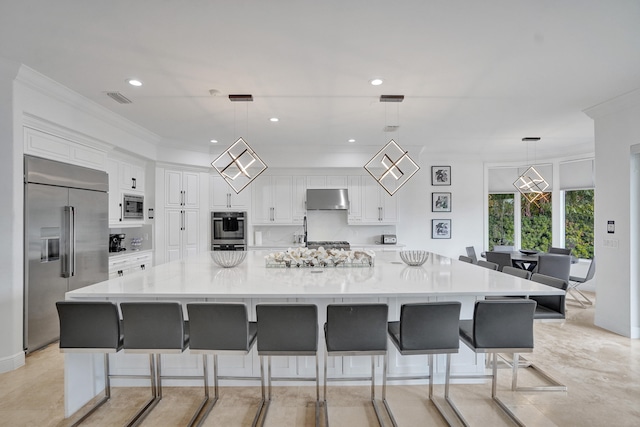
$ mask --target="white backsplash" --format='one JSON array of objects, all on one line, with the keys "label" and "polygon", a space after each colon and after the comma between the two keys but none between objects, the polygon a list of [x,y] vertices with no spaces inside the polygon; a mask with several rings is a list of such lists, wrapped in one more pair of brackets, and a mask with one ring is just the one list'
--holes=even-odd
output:
[{"label": "white backsplash", "polygon": [[[376,244],[380,239],[381,234],[396,234],[396,227],[391,225],[348,225],[347,220],[347,212],[340,210],[307,211],[308,241],[347,241],[352,244]],[[294,235],[303,234],[303,225],[298,226],[254,226],[253,231],[262,232],[262,246],[281,246],[294,245]],[[251,245],[254,240],[254,233],[251,237]]]}]

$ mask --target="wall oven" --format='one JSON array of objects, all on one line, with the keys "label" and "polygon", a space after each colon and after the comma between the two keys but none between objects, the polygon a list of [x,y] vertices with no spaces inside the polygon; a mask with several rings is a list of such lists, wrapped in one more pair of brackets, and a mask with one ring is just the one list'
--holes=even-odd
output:
[{"label": "wall oven", "polygon": [[247,242],[247,212],[211,212],[211,250],[246,250]]},{"label": "wall oven", "polygon": [[144,197],[142,196],[124,194],[123,196],[122,215],[123,219],[135,219],[140,220],[144,219]]}]

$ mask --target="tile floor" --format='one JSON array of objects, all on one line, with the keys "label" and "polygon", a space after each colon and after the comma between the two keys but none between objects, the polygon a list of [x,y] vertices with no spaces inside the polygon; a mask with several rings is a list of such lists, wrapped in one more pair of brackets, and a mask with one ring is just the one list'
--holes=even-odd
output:
[{"label": "tile floor", "polygon": [[[500,370],[499,395],[527,426],[640,426],[640,340],[632,340],[607,332],[593,325],[594,308],[584,310],[569,302],[566,322],[535,323],[536,347],[534,353],[527,356],[568,386],[568,392],[510,392],[511,376],[509,370]],[[63,419],[63,358],[55,344],[28,356],[25,367],[0,375],[0,426],[68,426],[74,419]],[[375,414],[368,401],[369,388],[365,386],[349,387],[329,386],[329,423],[335,427],[377,426]],[[314,387],[274,387],[274,399],[265,426],[314,426]],[[426,386],[389,386],[388,399],[399,426],[446,425],[430,403],[425,401]],[[489,384],[452,385],[451,396],[470,424],[480,426],[507,426],[512,424],[491,401]],[[221,399],[205,423],[206,426],[250,426],[257,408],[259,387],[223,387],[221,391]],[[186,424],[201,399],[201,389],[195,388],[165,388],[164,398],[142,424],[150,426],[176,426]],[[111,400],[88,419],[83,426],[122,426],[147,398],[148,389],[130,388],[114,388]],[[523,371],[518,377],[523,385],[540,381]],[[435,396],[442,396],[442,386],[437,386]]]}]

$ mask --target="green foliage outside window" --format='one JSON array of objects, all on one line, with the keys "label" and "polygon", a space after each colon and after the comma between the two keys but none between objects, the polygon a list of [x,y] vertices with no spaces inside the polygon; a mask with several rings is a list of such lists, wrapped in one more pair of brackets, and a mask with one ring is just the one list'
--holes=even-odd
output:
[{"label": "green foliage outside window", "polygon": [[488,204],[489,214],[489,250],[493,250],[494,245],[514,245],[514,194],[489,194]]},{"label": "green foliage outside window", "polygon": [[594,189],[587,190],[565,191],[565,237],[566,247],[572,249],[572,255],[580,258],[593,259],[594,247]]},{"label": "green foliage outside window", "polygon": [[552,241],[552,212],[551,193],[545,193],[546,197],[538,201],[538,205],[532,203],[528,203],[525,198],[521,195],[521,245],[522,249],[534,249],[539,251],[546,252],[551,245]]}]

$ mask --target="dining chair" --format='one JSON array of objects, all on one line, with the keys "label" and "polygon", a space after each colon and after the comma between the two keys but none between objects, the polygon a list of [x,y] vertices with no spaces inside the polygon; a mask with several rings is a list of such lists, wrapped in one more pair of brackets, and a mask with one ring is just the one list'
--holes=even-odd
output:
[{"label": "dining chair", "polygon": [[[570,275],[569,280],[569,287],[567,291],[582,307],[582,308],[586,308],[586,305],[593,305],[593,302],[582,292],[577,287],[590,280],[594,278],[596,265],[595,262],[595,255],[591,261],[589,268],[585,277],[573,276]],[[584,302],[580,300],[577,294],[583,298],[584,298]]]},{"label": "dining chair", "polygon": [[472,262],[472,263],[476,264],[478,260],[477,257],[475,250],[476,249],[472,246],[468,246],[467,248],[466,246],[466,252],[468,257],[471,258]]},{"label": "dining chair", "polygon": [[511,245],[494,245],[493,250],[493,251],[498,252],[511,252],[515,251],[515,246]]},{"label": "dining chair", "polygon": [[488,262],[492,262],[498,264],[498,271],[502,271],[505,266],[509,266],[509,267],[513,266],[511,254],[510,252],[505,252],[487,251],[485,256]]},{"label": "dining chair", "polygon": [[472,258],[468,257],[469,256],[460,255],[458,259],[460,261],[461,261],[468,263],[472,263],[473,265],[473,261]]},{"label": "dining chair", "polygon": [[553,254],[570,255],[571,253],[571,249],[569,248],[549,247],[548,252],[548,253]]},{"label": "dining chair", "polygon": [[491,270],[495,270],[497,271],[499,266],[496,263],[483,260],[478,260],[478,261],[477,265]]},{"label": "dining chair", "polygon": [[545,274],[543,275],[559,278],[569,283],[571,260],[571,256],[558,254],[540,253],[542,254],[538,254],[538,262],[534,273]]}]

